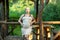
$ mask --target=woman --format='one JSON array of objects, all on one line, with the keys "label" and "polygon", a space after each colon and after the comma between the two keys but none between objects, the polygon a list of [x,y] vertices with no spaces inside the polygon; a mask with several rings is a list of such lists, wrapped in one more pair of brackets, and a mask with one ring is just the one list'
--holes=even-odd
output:
[{"label": "woman", "polygon": [[[29,36],[32,32],[32,25],[35,21],[33,16],[34,15],[30,14],[30,8],[28,7],[26,7],[26,14],[22,14],[18,21],[21,25],[22,27],[21,32],[22,30],[22,36],[25,36],[26,39],[29,40],[28,38]],[[22,20],[22,21],[21,22],[21,20]]]}]

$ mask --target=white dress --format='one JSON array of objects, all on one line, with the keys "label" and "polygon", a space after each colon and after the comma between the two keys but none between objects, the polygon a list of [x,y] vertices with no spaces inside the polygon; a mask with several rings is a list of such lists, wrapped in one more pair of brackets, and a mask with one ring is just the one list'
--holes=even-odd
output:
[{"label": "white dress", "polygon": [[29,16],[25,16],[22,18],[23,22],[23,26],[22,29],[21,27],[22,35],[29,35],[32,31],[32,24],[31,26],[32,17]]}]

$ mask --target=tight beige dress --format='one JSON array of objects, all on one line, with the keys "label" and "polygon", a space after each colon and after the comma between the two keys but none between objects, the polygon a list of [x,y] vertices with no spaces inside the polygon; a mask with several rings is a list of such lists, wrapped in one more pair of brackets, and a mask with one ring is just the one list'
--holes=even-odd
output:
[{"label": "tight beige dress", "polygon": [[23,25],[22,29],[21,27],[22,35],[29,35],[32,31],[32,27],[31,23],[33,19],[33,18],[32,14],[31,16],[26,16],[22,17]]}]

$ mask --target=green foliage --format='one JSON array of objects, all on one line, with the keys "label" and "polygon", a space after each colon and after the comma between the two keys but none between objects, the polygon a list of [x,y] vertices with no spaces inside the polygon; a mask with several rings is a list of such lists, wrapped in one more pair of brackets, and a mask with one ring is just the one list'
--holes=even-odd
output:
[{"label": "green foliage", "polygon": [[15,0],[11,0],[10,2],[9,0],[9,18],[12,19],[12,18],[17,19],[21,16],[20,15],[25,13],[25,9],[28,5],[31,9],[31,14],[35,14],[34,9],[34,3],[31,1],[27,2],[29,1],[21,0],[19,0],[15,2],[13,1]]},{"label": "green foliage", "polygon": [[55,4],[56,5],[52,4],[48,4],[44,9],[43,14],[43,20],[46,21],[59,21],[60,19],[60,8]]},{"label": "green foliage", "polygon": [[[9,34],[11,35],[14,35],[21,36],[21,25],[17,25],[13,26],[16,28],[12,31],[14,32]],[[11,31],[13,27],[12,25],[9,25],[9,30]]]}]

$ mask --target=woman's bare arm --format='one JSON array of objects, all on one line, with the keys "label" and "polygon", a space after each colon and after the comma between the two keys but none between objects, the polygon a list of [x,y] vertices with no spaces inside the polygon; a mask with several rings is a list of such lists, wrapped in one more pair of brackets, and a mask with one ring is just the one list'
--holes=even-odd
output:
[{"label": "woman's bare arm", "polygon": [[31,21],[32,24],[36,22],[33,16],[34,15],[30,15],[32,16],[32,23]]},{"label": "woman's bare arm", "polygon": [[24,16],[24,14],[22,15],[21,16],[18,21],[21,25],[23,25],[22,21],[21,21],[23,16]]}]

